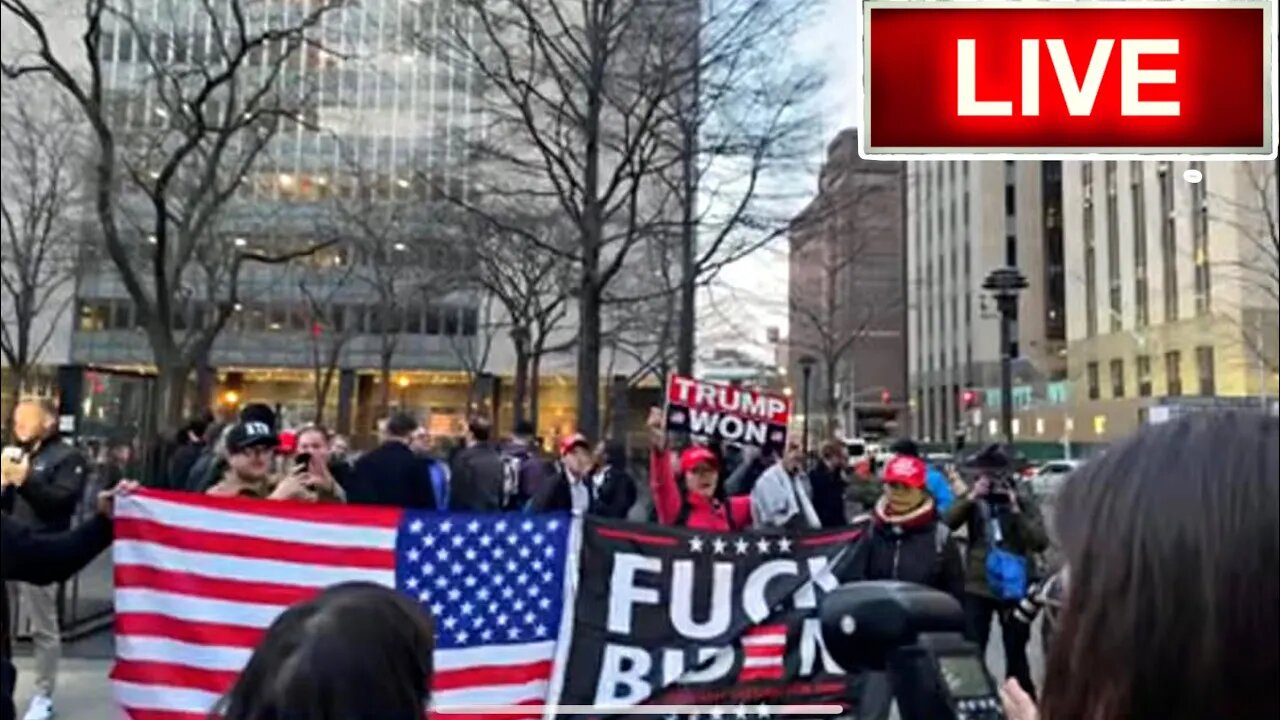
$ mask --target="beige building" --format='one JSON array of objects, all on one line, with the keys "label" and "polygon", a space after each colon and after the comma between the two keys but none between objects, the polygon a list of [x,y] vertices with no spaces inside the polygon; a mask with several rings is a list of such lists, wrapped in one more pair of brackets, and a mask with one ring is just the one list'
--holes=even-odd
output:
[{"label": "beige building", "polygon": [[[988,272],[1004,265],[1018,266],[1030,285],[1020,296],[1013,345],[1015,406],[1028,411],[1038,404],[1059,401],[1054,386],[1065,373],[1066,309],[1064,296],[1062,206],[1062,162],[911,162],[907,198],[908,363],[914,435],[925,442],[951,443],[963,436],[969,443],[989,439],[997,431],[991,421],[999,405],[999,318],[993,301],[981,287]],[[973,399],[973,407],[964,407],[966,393]],[[1041,422],[1041,433],[1051,438]]]},{"label": "beige building", "polygon": [[1072,398],[1070,412],[1062,415],[1084,440],[1109,441],[1132,431],[1148,418],[1151,405],[1204,404],[1199,398],[1263,398],[1277,395],[1277,349],[1276,166],[1275,162],[1141,162],[1085,161],[1064,163],[1063,198],[1065,214],[1068,372]]}]

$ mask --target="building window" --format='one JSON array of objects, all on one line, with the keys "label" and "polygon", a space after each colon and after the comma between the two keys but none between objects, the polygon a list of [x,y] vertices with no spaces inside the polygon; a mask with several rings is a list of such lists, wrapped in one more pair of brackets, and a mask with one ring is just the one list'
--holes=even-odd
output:
[{"label": "building window", "polygon": [[1091,400],[1097,400],[1100,396],[1099,366],[1097,362],[1089,362],[1086,367],[1087,385],[1088,398]]},{"label": "building window", "polygon": [[1138,395],[1141,397],[1150,397],[1152,394],[1151,359],[1149,355],[1139,355],[1136,359],[1136,369],[1138,389]]},{"label": "building window", "polygon": [[1108,160],[1104,166],[1104,172],[1107,200],[1106,217],[1107,239],[1108,276],[1110,332],[1119,332],[1122,328],[1122,303],[1121,296],[1119,218],[1117,182],[1117,162]]},{"label": "building window", "polygon": [[1159,179],[1159,202],[1161,226],[1161,250],[1163,270],[1164,300],[1165,321],[1170,322],[1178,320],[1178,291],[1176,219],[1175,215],[1173,170],[1169,162],[1161,162],[1158,169]]},{"label": "building window", "polygon": [[1081,178],[1083,213],[1082,223],[1083,228],[1085,276],[1086,336],[1092,337],[1097,335],[1096,263],[1093,193],[1093,167],[1091,161],[1084,161],[1081,166]]},{"label": "building window", "polygon": [[1201,173],[1201,183],[1190,183],[1193,243],[1195,310],[1197,315],[1207,315],[1211,308],[1211,300],[1209,242],[1209,212],[1205,170],[1205,163],[1201,161],[1191,162],[1191,168]]},{"label": "building window", "polygon": [[1047,341],[1066,341],[1066,329],[1065,274],[1062,219],[1062,165],[1060,161],[1047,161],[1041,164],[1046,297],[1045,318],[1045,332]]},{"label": "building window", "polygon": [[1214,347],[1210,346],[1198,346],[1196,350],[1196,356],[1199,391],[1200,396],[1212,396],[1216,395]]},{"label": "building window", "polygon": [[109,307],[105,303],[94,301],[83,301],[79,302],[78,316],[79,320],[78,324],[79,330],[87,332],[100,331],[106,329],[109,316]]},{"label": "building window", "polygon": [[1111,396],[1118,399],[1125,397],[1124,365],[1122,359],[1112,359],[1109,365],[1109,371],[1111,386]]},{"label": "building window", "polygon": [[1177,397],[1182,395],[1181,365],[1181,356],[1179,351],[1170,351],[1165,354],[1166,395],[1172,397]]},{"label": "building window", "polygon": [[1130,181],[1133,221],[1133,234],[1134,240],[1133,259],[1135,278],[1135,324],[1139,329],[1149,326],[1149,297],[1147,273],[1147,240],[1145,206],[1144,164],[1140,161],[1132,161],[1130,165]]}]

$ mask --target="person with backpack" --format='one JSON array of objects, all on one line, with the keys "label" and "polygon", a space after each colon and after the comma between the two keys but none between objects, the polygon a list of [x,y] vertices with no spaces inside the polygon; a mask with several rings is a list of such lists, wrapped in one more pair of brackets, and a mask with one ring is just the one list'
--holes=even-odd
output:
[{"label": "person with backpack", "polygon": [[989,638],[993,615],[999,618],[1006,661],[1007,677],[1014,678],[1030,696],[1035,694],[1026,650],[1030,637],[1030,628],[1013,617],[1018,605],[1030,591],[1030,558],[1048,548],[1048,537],[1036,503],[1029,493],[1020,492],[1013,480],[1016,470],[1014,458],[999,445],[991,445],[964,462],[964,469],[977,476],[966,495],[957,497],[949,511],[944,514],[944,522],[954,531],[966,527],[968,542],[963,603],[967,637],[985,652]]},{"label": "person with backpack", "polygon": [[678,464],[668,446],[663,413],[660,408],[651,408],[648,422],[651,437],[650,470],[650,486],[657,523],[700,530],[724,532],[748,528],[751,523],[751,498],[747,496],[728,497],[721,483],[717,456],[708,448],[695,445],[685,449],[679,454]]},{"label": "person with backpack", "polygon": [[[935,500],[927,489],[927,468],[921,459],[900,454],[886,464],[881,480],[883,493],[870,512],[870,529],[851,569],[852,576],[860,581],[895,580],[924,585],[949,594],[961,601],[964,595],[964,569],[959,549],[947,526],[942,520]],[[893,694],[885,673],[867,673],[860,680],[857,720],[885,720],[890,716]]]},{"label": "person with backpack", "polygon": [[503,450],[503,508],[510,511],[528,510],[533,499],[541,494],[548,481],[554,477],[555,473],[551,463],[541,456],[533,425],[529,421],[523,420],[516,424],[512,438]]},{"label": "person with backpack", "polygon": [[430,433],[426,427],[419,426],[410,436],[410,448],[426,465],[428,479],[432,487],[436,502],[436,510],[445,511],[449,510],[450,471],[447,465],[437,460],[432,453]]}]

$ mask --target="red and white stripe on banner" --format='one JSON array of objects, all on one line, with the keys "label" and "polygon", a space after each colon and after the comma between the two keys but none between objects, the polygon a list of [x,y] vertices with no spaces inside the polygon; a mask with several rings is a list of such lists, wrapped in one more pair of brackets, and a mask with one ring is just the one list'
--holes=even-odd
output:
[{"label": "red and white stripe on banner", "polygon": [[[396,538],[401,512],[382,508],[332,506],[321,516],[311,507],[282,503],[260,504],[195,496],[141,493],[117,501],[115,533],[116,664],[112,674],[116,701],[130,720],[206,720],[218,699],[230,688],[268,627],[287,607],[337,583],[360,580],[395,587]],[[502,646],[501,653],[485,648],[436,650],[432,717],[445,720],[454,716],[449,710],[477,706],[543,704],[554,651],[554,640]],[[541,717],[540,710],[525,717]]]},{"label": "red and white stripe on banner", "polygon": [[780,680],[783,676],[787,637],[787,627],[784,623],[774,625],[761,625],[749,628],[744,634],[741,640],[744,652],[744,659],[739,679],[743,681],[756,680]]}]

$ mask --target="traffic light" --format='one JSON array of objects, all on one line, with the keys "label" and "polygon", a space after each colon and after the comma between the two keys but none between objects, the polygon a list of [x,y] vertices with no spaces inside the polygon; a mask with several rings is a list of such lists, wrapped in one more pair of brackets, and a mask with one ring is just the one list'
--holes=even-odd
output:
[{"label": "traffic light", "polygon": [[978,391],[971,389],[964,389],[961,394],[961,404],[964,409],[967,410],[975,408],[979,403],[979,396]]},{"label": "traffic light", "polygon": [[892,399],[891,392],[886,389],[881,391],[880,401],[882,405],[889,405]]}]

